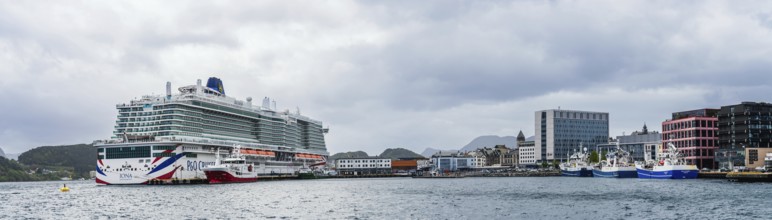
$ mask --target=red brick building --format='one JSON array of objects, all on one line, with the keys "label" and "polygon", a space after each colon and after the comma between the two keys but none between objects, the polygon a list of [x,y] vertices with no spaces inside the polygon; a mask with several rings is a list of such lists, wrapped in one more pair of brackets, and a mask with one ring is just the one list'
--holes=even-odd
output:
[{"label": "red brick building", "polygon": [[667,146],[668,143],[672,143],[676,146],[680,153],[684,155],[688,164],[696,165],[700,169],[704,168],[715,169],[715,152],[718,148],[718,119],[717,117],[718,109],[699,109],[690,111],[680,112],[673,113],[673,118],[662,123],[662,140],[663,146]]}]

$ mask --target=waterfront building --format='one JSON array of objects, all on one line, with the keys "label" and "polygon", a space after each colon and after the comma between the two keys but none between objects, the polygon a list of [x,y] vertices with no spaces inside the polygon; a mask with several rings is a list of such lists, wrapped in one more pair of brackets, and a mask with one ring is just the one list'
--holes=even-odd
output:
[{"label": "waterfront building", "polygon": [[481,151],[477,150],[475,151],[467,152],[466,155],[467,157],[471,157],[473,158],[472,162],[471,167],[476,168],[486,167],[487,157]]},{"label": "waterfront building", "polygon": [[519,150],[517,149],[510,149],[509,151],[504,153],[501,160],[502,162],[502,166],[509,167],[516,167],[518,166],[519,158]]},{"label": "waterfront building", "polygon": [[768,170],[772,169],[772,153],[766,153],[764,159],[765,169]]},{"label": "waterfront building", "polygon": [[390,174],[392,170],[392,163],[391,159],[386,158],[374,157],[364,157],[360,158],[348,158],[336,159],[335,163],[337,172],[341,175],[359,175],[382,174]]},{"label": "waterfront building", "polygon": [[718,109],[706,109],[708,108],[672,113],[672,118],[662,122],[662,146],[667,146],[667,144],[672,143],[684,157],[684,159],[688,165],[696,165],[699,169],[706,168],[711,169],[715,168],[715,151],[718,147],[718,119],[716,116],[718,113]]},{"label": "waterfront building", "polygon": [[517,143],[518,157],[517,166],[520,167],[532,166],[536,166],[535,145],[535,141],[526,141],[524,134],[520,131],[517,137]]},{"label": "waterfront building", "polygon": [[[628,135],[615,136],[617,138],[608,142],[610,143],[598,145],[598,149],[589,149],[592,150],[596,150],[600,152],[613,150],[617,148],[617,142],[620,148],[630,153],[630,156],[636,161],[644,161],[646,157],[644,149],[655,149],[662,144],[661,134],[656,131],[649,131],[645,123],[641,131],[635,131]],[[647,157],[651,159],[655,156],[655,152],[651,152],[652,154]]]},{"label": "waterfront building", "polygon": [[718,145],[719,149],[716,155],[718,161],[722,168],[732,168],[738,166],[744,166],[748,168],[754,168],[763,165],[763,156],[768,148],[772,148],[772,104],[761,102],[744,102],[734,105],[722,106],[718,114]]},{"label": "waterfront building", "polygon": [[588,148],[601,144],[608,143],[609,131],[609,113],[603,112],[596,112],[569,110],[554,109],[550,110],[535,111],[535,134],[536,134],[534,151],[536,164],[549,163],[556,160],[567,160],[570,154],[579,149],[580,144]]},{"label": "waterfront building", "polygon": [[475,158],[458,151],[439,151],[432,156],[432,164],[435,170],[439,172],[453,172],[461,170],[468,170],[473,168],[472,163],[474,162]]},{"label": "waterfront building", "polygon": [[425,167],[429,164],[428,159],[405,158],[403,159],[399,159],[391,160],[391,165],[392,173],[409,173],[413,174]]}]

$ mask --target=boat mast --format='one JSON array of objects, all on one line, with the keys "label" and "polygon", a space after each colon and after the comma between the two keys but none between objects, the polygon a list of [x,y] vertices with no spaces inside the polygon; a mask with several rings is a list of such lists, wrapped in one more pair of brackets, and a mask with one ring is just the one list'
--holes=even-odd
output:
[{"label": "boat mast", "polygon": [[215,165],[218,166],[221,164],[220,157],[220,153],[219,148],[220,147],[216,148],[216,158]]}]

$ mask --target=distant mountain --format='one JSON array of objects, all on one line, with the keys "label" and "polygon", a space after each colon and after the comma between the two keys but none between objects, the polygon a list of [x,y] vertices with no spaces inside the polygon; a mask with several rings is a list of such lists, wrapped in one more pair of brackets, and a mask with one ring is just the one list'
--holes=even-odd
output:
[{"label": "distant mountain", "polygon": [[412,151],[402,148],[395,148],[393,149],[389,148],[379,155],[379,157],[387,158],[392,159],[418,159],[425,158],[425,157]]},{"label": "distant mountain", "polygon": [[439,149],[431,148],[427,148],[420,154],[423,156],[427,158],[431,158],[434,154],[441,151],[445,152],[454,151],[459,151],[455,149]]},{"label": "distant mountain", "polygon": [[366,152],[360,151],[355,151],[351,152],[345,152],[337,153],[333,155],[328,157],[329,164],[330,163],[335,163],[333,162],[337,159],[344,158],[357,158],[368,157],[368,155]]},{"label": "distant mountain", "polygon": [[0,149],[0,157],[2,157],[13,160],[17,160],[19,155],[20,154],[8,154],[3,151],[1,147]]},{"label": "distant mountain", "polygon": [[95,169],[97,154],[96,150],[92,145],[84,144],[76,144],[78,145],[46,146],[38,147],[30,150],[19,155],[18,161],[23,164],[33,166],[44,166],[70,168],[74,170],[75,174],[72,178],[80,177],[89,178],[89,172]]},{"label": "distant mountain", "polygon": [[18,156],[21,154],[5,154],[5,158],[13,160],[18,160]]},{"label": "distant mountain", "polygon": [[493,147],[496,145],[504,145],[509,148],[516,148],[516,136],[506,136],[502,137],[493,135],[488,135],[486,136],[482,136],[478,137],[473,140],[468,144],[461,149],[461,151],[473,151],[479,148],[488,147]]}]

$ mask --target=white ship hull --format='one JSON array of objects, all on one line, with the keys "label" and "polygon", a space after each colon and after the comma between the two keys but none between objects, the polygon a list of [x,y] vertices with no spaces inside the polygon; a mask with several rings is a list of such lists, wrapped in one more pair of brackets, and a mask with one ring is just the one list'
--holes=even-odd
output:
[{"label": "white ship hull", "polygon": [[[146,184],[149,180],[169,180],[173,179],[182,180],[205,180],[207,178],[204,172],[204,168],[215,164],[216,158],[214,152],[190,151],[185,151],[182,147],[187,147],[197,149],[201,148],[195,146],[187,145],[182,145],[166,153],[173,153],[175,156],[165,157],[148,157],[124,159],[102,159],[97,161],[97,166],[96,183],[106,185]],[[259,175],[292,174],[303,167],[303,160],[287,161],[273,161],[272,158],[258,158],[254,159],[261,165],[253,167]],[[132,145],[120,145],[111,147],[121,147],[137,145],[137,143]],[[188,153],[195,153],[195,157],[187,157]],[[305,161],[310,164],[315,161]]]}]

